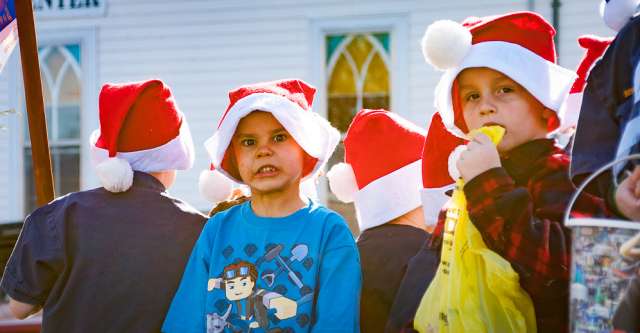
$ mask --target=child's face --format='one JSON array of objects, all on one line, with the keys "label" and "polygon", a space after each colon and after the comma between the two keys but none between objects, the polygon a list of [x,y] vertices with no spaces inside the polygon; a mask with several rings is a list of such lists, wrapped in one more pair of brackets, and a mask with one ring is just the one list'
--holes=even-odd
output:
[{"label": "child's face", "polygon": [[246,298],[250,296],[253,290],[255,283],[249,275],[245,277],[238,277],[231,279],[225,281],[225,294],[227,299],[231,301],[241,300]]},{"label": "child's face", "polygon": [[232,141],[232,147],[240,176],[245,183],[249,186],[254,194],[260,193],[264,194],[282,192],[289,190],[299,190],[299,184],[303,171],[304,151],[271,113],[255,111],[240,120]]},{"label": "child's face", "polygon": [[524,88],[514,81],[500,72],[487,68],[469,68],[461,72],[457,78],[459,86],[460,103],[466,125],[471,130],[487,125],[501,125],[506,129],[505,136],[497,148],[500,153],[506,152],[522,144],[532,140],[546,137],[547,132],[546,128],[547,118],[553,115],[552,111],[547,109]]}]

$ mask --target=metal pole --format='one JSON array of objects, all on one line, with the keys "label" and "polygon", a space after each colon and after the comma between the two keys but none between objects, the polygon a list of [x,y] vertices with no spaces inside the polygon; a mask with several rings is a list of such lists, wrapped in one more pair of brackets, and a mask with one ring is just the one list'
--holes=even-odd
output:
[{"label": "metal pole", "polygon": [[559,59],[560,53],[559,42],[560,38],[560,13],[561,1],[559,0],[553,0],[551,5],[552,7],[553,19],[552,23],[556,31],[556,33],[554,37],[554,42],[556,47],[556,51],[558,59]]},{"label": "metal pole", "polygon": [[33,173],[38,206],[42,206],[54,199],[54,189],[48,141],[40,72],[38,57],[33,9],[31,0],[15,0],[17,22],[25,95],[32,151]]}]

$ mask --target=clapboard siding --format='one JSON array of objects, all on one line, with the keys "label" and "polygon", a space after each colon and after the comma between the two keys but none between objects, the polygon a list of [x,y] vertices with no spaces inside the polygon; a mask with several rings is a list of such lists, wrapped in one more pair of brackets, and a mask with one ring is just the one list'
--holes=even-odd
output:
[{"label": "clapboard siding", "polygon": [[[323,47],[312,43],[314,25],[325,20],[396,17],[406,21],[406,50],[391,50],[406,55],[405,88],[406,110],[395,110],[421,126],[426,126],[433,111],[433,89],[441,75],[424,62],[419,45],[423,33],[428,24],[438,19],[460,20],[469,15],[480,16],[527,9],[529,1],[499,0],[402,1],[364,0],[325,0],[223,1],[201,0],[108,0],[105,17],[38,20],[38,32],[52,33],[92,27],[96,29],[96,81],[89,85],[96,92],[104,82],[137,80],[153,77],[161,78],[171,85],[179,105],[189,119],[196,147],[197,158],[194,170],[180,173],[172,192],[205,210],[209,205],[198,196],[196,183],[199,172],[209,164],[202,143],[212,132],[227,103],[227,91],[234,86],[250,82],[296,76],[312,82],[317,64],[312,63]],[[575,41],[578,35],[586,33],[611,34],[603,25],[597,13],[597,1],[564,0],[561,9],[560,43],[559,47],[561,64],[574,69],[582,53]],[[6,211],[7,199],[14,191],[7,179],[16,177],[7,148],[9,135],[15,135],[13,130],[0,132],[0,186],[0,211]],[[551,20],[551,0],[533,2],[535,10]],[[7,104],[8,77],[0,74],[0,106]],[[96,112],[93,105],[87,112]]]},{"label": "clapboard siding", "polygon": [[[16,221],[15,216],[11,216],[11,204],[10,199],[12,195],[16,195],[10,190],[11,178],[13,177],[11,159],[9,154],[11,150],[10,143],[11,143],[10,136],[18,134],[18,129],[12,126],[16,118],[20,117],[17,113],[12,113],[4,116],[0,116],[0,223],[12,222]],[[5,111],[10,109],[9,103],[8,82],[9,71],[5,70],[0,75],[0,111]]]}]

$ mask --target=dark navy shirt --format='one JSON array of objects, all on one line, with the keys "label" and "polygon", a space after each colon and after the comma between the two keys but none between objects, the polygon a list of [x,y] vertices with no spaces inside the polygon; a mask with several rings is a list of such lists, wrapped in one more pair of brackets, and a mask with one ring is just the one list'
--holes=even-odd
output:
[{"label": "dark navy shirt", "polygon": [[[580,183],[584,178],[615,158],[617,154],[621,156],[640,152],[640,74],[640,15],[635,15],[618,34],[601,59],[594,66],[589,75],[585,89],[572,151],[571,174],[576,183]],[[597,186],[590,188],[592,192],[608,199],[607,193],[610,189],[612,176],[610,172],[599,178]]]},{"label": "dark navy shirt", "polygon": [[187,204],[167,194],[163,185],[153,176],[140,172],[135,172],[133,186],[125,193],[113,194],[101,188],[66,195],[34,211],[26,220],[15,248],[10,258],[0,285],[10,297],[20,302],[43,306],[42,332],[158,332],[183,272],[193,246],[204,225],[206,217]]},{"label": "dark navy shirt", "polygon": [[385,224],[377,227],[365,230],[360,236],[357,242],[361,258],[363,278],[363,285],[361,298],[360,319],[362,333],[384,332],[388,317],[401,282],[405,274],[409,260],[418,252],[428,235],[425,231],[412,226],[393,224]]}]

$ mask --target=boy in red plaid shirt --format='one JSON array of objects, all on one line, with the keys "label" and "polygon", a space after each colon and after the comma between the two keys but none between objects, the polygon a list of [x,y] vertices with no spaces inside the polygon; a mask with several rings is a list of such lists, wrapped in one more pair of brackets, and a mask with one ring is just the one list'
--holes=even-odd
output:
[{"label": "boy in red plaid shirt", "polygon": [[[428,28],[423,39],[423,51],[428,62],[440,69],[446,70],[436,89],[436,106],[449,130],[461,136],[471,130],[490,125],[499,125],[507,129],[504,138],[496,148],[485,135],[477,136],[450,158],[450,171],[465,180],[465,191],[470,219],[482,235],[488,247],[509,261],[519,274],[521,286],[527,291],[533,300],[539,332],[564,332],[568,330],[568,311],[571,239],[570,230],[562,225],[563,213],[575,189],[568,176],[569,156],[546,136],[559,126],[558,112],[575,78],[575,74],[557,65],[553,40],[554,28],[540,16],[527,11],[498,16],[479,18],[469,18],[461,24],[450,21],[438,21]],[[602,204],[594,199],[584,198],[577,203],[575,211],[588,215],[600,213]],[[440,248],[444,214],[441,215],[430,245],[434,248]]]}]

